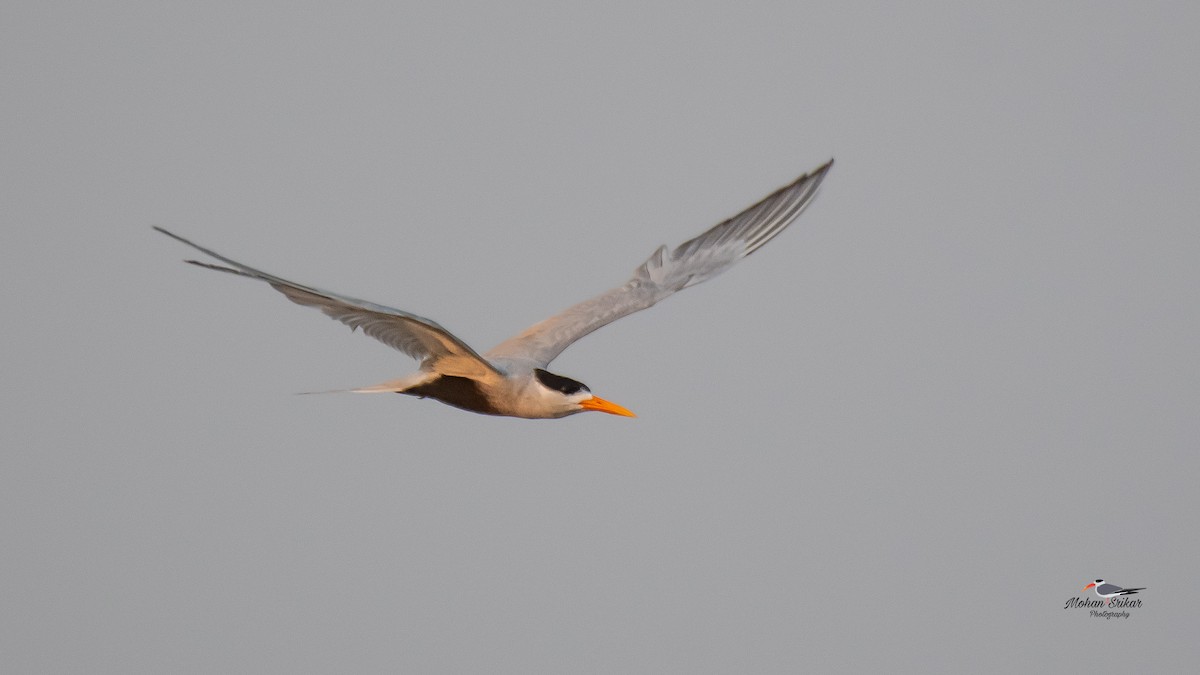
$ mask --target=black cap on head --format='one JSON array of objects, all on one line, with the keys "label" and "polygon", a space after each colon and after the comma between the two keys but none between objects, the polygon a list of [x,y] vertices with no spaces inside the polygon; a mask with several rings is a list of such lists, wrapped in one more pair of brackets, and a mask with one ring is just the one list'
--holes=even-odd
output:
[{"label": "black cap on head", "polygon": [[582,383],[567,377],[554,374],[542,369],[535,369],[534,373],[539,382],[548,388],[558,391],[566,395],[572,395],[582,391],[591,391],[588,387]]}]

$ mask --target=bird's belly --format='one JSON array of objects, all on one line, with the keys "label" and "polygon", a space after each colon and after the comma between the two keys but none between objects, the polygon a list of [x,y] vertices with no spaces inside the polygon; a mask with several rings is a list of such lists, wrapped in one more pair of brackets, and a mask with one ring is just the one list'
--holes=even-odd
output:
[{"label": "bird's belly", "polygon": [[478,382],[468,378],[453,376],[442,376],[399,393],[420,397],[429,397],[461,409],[491,415],[503,415],[508,414],[493,405]]}]

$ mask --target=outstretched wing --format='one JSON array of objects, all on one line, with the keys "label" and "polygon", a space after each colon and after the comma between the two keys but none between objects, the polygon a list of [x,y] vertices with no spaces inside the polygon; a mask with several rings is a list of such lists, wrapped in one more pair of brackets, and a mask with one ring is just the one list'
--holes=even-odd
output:
[{"label": "outstretched wing", "polygon": [[525,330],[487,352],[487,358],[520,362],[535,367],[544,367],[571,344],[595,330],[632,313],[648,308],[676,292],[716,276],[765,244],[786,228],[812,200],[819,185],[833,164],[832,159],[824,165],[776,191],[736,216],[719,224],[668,252],[667,246],[662,246],[636,270],[632,278],[623,285],[574,306]]},{"label": "outstretched wing", "polygon": [[191,260],[185,262],[202,267],[265,281],[295,303],[319,309],[326,315],[386,344],[420,361],[422,369],[434,371],[445,375],[481,379],[500,374],[495,368],[466,344],[435,322],[400,310],[298,284],[247,266],[194,243],[155,225],[156,230],[229,265],[229,267]]}]

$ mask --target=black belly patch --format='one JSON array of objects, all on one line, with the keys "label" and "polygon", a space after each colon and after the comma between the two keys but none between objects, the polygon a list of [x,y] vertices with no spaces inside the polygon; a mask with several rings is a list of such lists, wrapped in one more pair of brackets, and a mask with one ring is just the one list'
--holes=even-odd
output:
[{"label": "black belly patch", "polygon": [[485,414],[496,415],[501,414],[489,402],[476,382],[468,378],[453,376],[442,376],[437,379],[399,393],[413,396],[433,398],[449,405],[466,410]]}]

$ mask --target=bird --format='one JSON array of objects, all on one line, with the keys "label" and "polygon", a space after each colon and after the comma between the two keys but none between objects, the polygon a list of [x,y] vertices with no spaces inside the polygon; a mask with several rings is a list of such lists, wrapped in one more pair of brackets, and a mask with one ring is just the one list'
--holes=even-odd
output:
[{"label": "bird", "polygon": [[1107,583],[1102,579],[1096,579],[1095,581],[1086,585],[1082,590],[1084,591],[1094,587],[1097,595],[1105,600],[1106,605],[1113,599],[1111,598],[1136,594],[1139,590],[1145,590],[1145,587],[1139,588],[1131,588],[1127,589],[1111,584]]},{"label": "bird", "polygon": [[222,263],[187,259],[188,264],[265,282],[296,304],[316,308],[328,316],[420,361],[417,371],[404,377],[345,391],[359,393],[396,393],[431,399],[474,413],[532,419],[558,419],[588,410],[635,418],[630,410],[592,394],[590,388],[578,380],[546,370],[551,362],[566,348],[597,329],[628,315],[648,308],[679,291],[717,276],[779,235],[809,205],[833,163],[833,159],[775,191],[748,208],[674,248],[660,246],[623,284],[575,305],[528,328],[482,354],[432,320],[402,310],[296,283],[245,265],[156,225],[152,228]]}]

